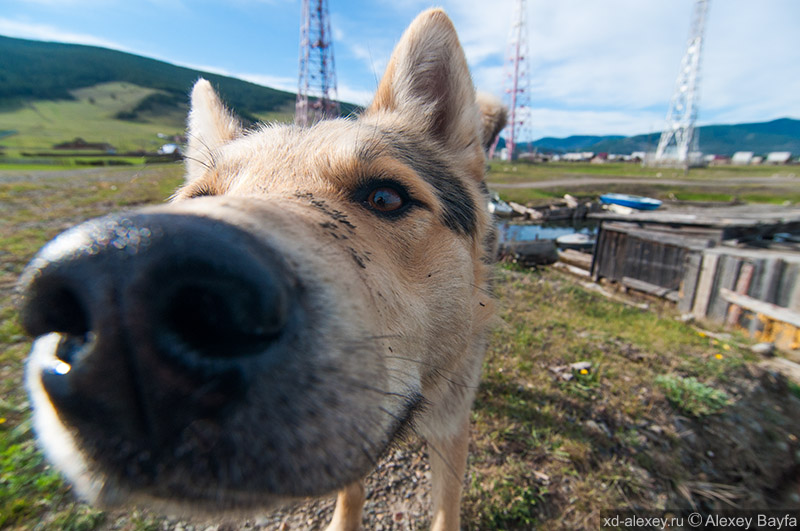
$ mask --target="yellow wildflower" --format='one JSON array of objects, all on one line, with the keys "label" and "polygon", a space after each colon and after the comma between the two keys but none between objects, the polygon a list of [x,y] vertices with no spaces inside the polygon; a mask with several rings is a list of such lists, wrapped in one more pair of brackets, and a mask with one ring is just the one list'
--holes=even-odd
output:
[{"label": "yellow wildflower", "polygon": [[723,355],[719,353],[718,352],[715,356],[715,357],[717,360],[721,360],[723,359]]}]

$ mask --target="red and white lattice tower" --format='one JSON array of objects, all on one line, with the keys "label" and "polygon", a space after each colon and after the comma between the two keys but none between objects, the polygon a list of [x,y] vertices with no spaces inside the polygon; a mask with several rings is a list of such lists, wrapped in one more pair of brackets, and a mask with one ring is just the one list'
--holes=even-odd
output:
[{"label": "red and white lattice tower", "polygon": [[295,123],[301,126],[309,126],[320,120],[339,115],[339,108],[331,28],[327,0],[303,0],[300,33],[299,78],[296,106]]},{"label": "red and white lattice tower", "polygon": [[504,136],[506,143],[508,161],[514,159],[516,144],[525,136],[530,136],[531,103],[530,76],[526,16],[526,0],[517,0],[515,8],[513,21],[508,41],[508,50],[506,55],[505,78],[504,84],[505,100],[509,113],[509,117]]}]

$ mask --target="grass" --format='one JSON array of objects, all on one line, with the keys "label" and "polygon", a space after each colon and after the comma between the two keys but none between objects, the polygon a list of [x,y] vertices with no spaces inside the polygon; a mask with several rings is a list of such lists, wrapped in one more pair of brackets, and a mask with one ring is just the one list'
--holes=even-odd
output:
[{"label": "grass", "polygon": [[[113,169],[85,173],[80,179],[59,176],[55,173],[53,178],[0,183],[0,203],[4,212],[0,225],[0,323],[0,529],[91,530],[105,524],[106,513],[75,502],[70,490],[46,463],[34,446],[28,414],[28,402],[21,384],[24,359],[29,349],[29,342],[18,322],[13,297],[13,285],[18,274],[40,246],[73,223],[120,208],[165,200],[181,181],[182,170],[181,166],[162,166],[157,168]],[[139,518],[144,524],[129,529],[146,529],[152,522],[145,518]]]},{"label": "grass", "polygon": [[671,375],[660,375],[654,380],[664,391],[667,398],[672,405],[688,415],[699,417],[717,413],[729,403],[730,399],[725,392],[713,388],[691,377],[687,378]]},{"label": "grass", "polygon": [[[677,320],[671,307],[654,304],[649,312],[604,298],[557,271],[498,266],[495,288],[500,308],[472,414],[472,438],[462,517],[466,529],[599,529],[602,515],[613,509],[680,510],[695,506],[711,511],[722,497],[743,508],[800,508],[800,500],[782,496],[794,487],[786,482],[800,463],[795,453],[800,435],[800,399],[798,390],[756,368],[756,357],[740,345],[748,341],[739,337],[727,343],[698,334],[691,326]],[[0,529],[125,529],[129,530],[172,529],[175,525],[143,512],[113,513],[96,510],[74,500],[70,490],[44,461],[32,442],[27,399],[20,383],[29,343],[17,321],[12,284],[38,247],[63,229],[86,218],[137,205],[163,201],[182,180],[179,165],[149,168],[33,173],[31,179],[0,183],[3,216],[0,222],[0,516]],[[553,369],[587,361],[588,369],[572,371],[569,380]]]},{"label": "grass", "polygon": [[[543,188],[507,188],[499,186],[494,187],[503,200],[525,204],[541,204],[562,197],[567,193],[577,196],[596,197],[609,191],[654,197],[663,200],[718,202],[727,202],[739,200],[750,202],[780,204],[800,202],[800,191],[796,183],[743,182],[751,178],[765,178],[777,176],[790,179],[800,173],[800,168],[792,166],[732,166],[693,168],[685,175],[682,170],[643,167],[639,164],[623,163],[592,164],[588,163],[547,163],[543,164],[492,162],[487,180],[490,186],[505,184],[523,185],[555,180],[582,179],[581,185],[562,185]],[[610,178],[622,181],[609,184],[601,181]],[[682,184],[664,184],[668,180],[679,180]]]},{"label": "grass", "polygon": [[155,151],[166,141],[157,137],[158,132],[169,135],[182,134],[185,126],[185,109],[175,109],[175,113],[166,113],[145,121],[129,121],[113,119],[117,113],[132,110],[141,100],[158,91],[126,83],[113,82],[74,91],[73,95],[76,99],[72,101],[39,101],[14,109],[0,110],[0,122],[5,130],[16,130],[17,134],[1,138],[0,144],[9,150],[9,154],[26,150],[50,150],[53,145],[80,137],[89,142],[108,142],[120,151],[140,150]]},{"label": "grass", "polygon": [[[668,305],[647,311],[608,300],[587,290],[559,272],[550,270],[528,271],[501,268],[496,286],[502,306],[502,324],[493,336],[473,414],[473,447],[470,459],[470,478],[464,499],[470,529],[598,529],[600,514],[612,509],[640,507],[650,511],[698,504],[715,490],[701,487],[688,500],[681,495],[697,474],[692,465],[707,460],[702,451],[730,452],[732,463],[706,463],[719,483],[744,483],[756,492],[771,481],[747,475],[743,481],[735,469],[742,458],[759,455],[768,438],[745,429],[730,438],[707,435],[701,424],[733,433],[737,423],[746,417],[756,431],[765,428],[777,435],[770,421],[761,420],[764,405],[742,390],[748,388],[755,361],[749,351],[704,337],[676,319]],[[580,361],[590,362],[589,370],[574,372],[568,381],[552,369]],[[685,430],[707,438],[687,443]],[[792,416],[800,415],[799,402],[792,402]],[[784,441],[793,438],[785,431],[776,437]],[[792,394],[788,386],[780,392],[784,398]]]},{"label": "grass", "polygon": [[[188,107],[188,93],[186,99],[186,105],[173,108],[162,107],[154,111],[139,112],[135,120],[122,120],[115,117],[119,114],[130,113],[142,100],[160,91],[123,82],[112,82],[76,90],[71,93],[75,99],[70,101],[45,100],[20,105],[7,105],[0,108],[0,130],[17,132],[7,136],[0,136],[0,169],[4,159],[18,159],[23,152],[43,152],[51,149],[54,145],[80,137],[89,142],[107,142],[121,152],[141,150],[153,152],[169,141],[158,137],[159,133],[170,136],[183,135]],[[266,122],[292,122],[294,117],[293,102],[273,112],[260,113],[253,117]],[[65,161],[69,166],[81,162],[79,157]],[[13,168],[16,163],[5,162]],[[4,158],[2,147],[7,151]]]}]

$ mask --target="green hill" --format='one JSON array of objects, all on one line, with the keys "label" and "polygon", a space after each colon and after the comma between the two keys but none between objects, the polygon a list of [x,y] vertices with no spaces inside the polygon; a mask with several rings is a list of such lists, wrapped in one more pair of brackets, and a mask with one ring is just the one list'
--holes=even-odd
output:
[{"label": "green hill", "polygon": [[[295,94],[216,74],[199,71],[131,54],[98,47],[18,39],[0,36],[0,146],[13,150],[48,150],[55,144],[80,137],[90,142],[107,142],[120,150],[154,149],[164,142],[156,133],[168,136],[182,134],[188,107],[188,93],[199,76],[208,79],[216,87],[224,101],[246,121],[273,120],[290,121],[294,112]],[[343,103],[341,112],[350,113],[357,107]]]},{"label": "green hill", "polygon": [[294,103],[295,94],[265,87],[237,79],[177,66],[164,62],[131,54],[98,47],[17,39],[0,36],[0,101],[7,105],[27,100],[71,100],[75,98],[72,91],[110,82],[123,82],[160,91],[150,97],[143,107],[169,104],[184,103],[190,88],[198,77],[205,77],[217,87],[228,104],[247,117],[280,110]]}]

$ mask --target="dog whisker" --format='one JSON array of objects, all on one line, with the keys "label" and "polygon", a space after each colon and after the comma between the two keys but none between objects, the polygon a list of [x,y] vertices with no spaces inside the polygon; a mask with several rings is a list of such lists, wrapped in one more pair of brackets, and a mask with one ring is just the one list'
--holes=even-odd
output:
[{"label": "dog whisker", "polygon": [[481,292],[485,293],[487,296],[492,297],[494,296],[490,288],[485,287],[477,285],[471,282],[470,286],[476,289]]},{"label": "dog whisker", "polygon": [[457,376],[459,373],[442,367],[411,358],[407,358],[398,356],[385,356],[386,358],[397,359],[417,364],[431,369],[433,373],[450,383],[458,387],[470,389],[477,389],[478,387],[463,382],[459,382],[449,378],[444,375],[443,372],[449,373]]},{"label": "dog whisker", "polygon": [[187,137],[194,140],[200,144],[204,149],[202,152],[211,162],[207,162],[201,161],[197,159],[191,158],[190,160],[197,162],[205,167],[206,169],[211,170],[212,168],[217,166],[217,162],[216,157],[214,150],[210,147],[203,137],[199,135],[187,132]]}]

